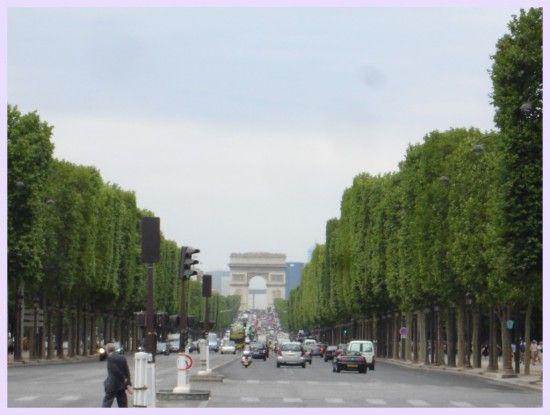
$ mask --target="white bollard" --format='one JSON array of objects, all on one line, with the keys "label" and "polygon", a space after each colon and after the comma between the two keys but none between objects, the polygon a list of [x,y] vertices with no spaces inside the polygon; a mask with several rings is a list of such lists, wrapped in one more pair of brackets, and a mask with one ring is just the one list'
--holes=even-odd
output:
[{"label": "white bollard", "polygon": [[134,357],[135,366],[134,373],[134,382],[133,407],[147,407],[148,400],[147,379],[148,370],[147,369],[147,365],[149,354],[144,352],[137,352]]},{"label": "white bollard", "polygon": [[201,369],[198,373],[198,375],[208,375],[212,372],[211,371],[209,367],[209,348],[208,343],[205,339],[201,339],[199,342],[201,361]]},{"label": "white bollard", "polygon": [[148,380],[147,384],[148,388],[148,407],[156,407],[156,386],[155,367],[155,363],[153,362],[152,355],[148,354],[147,372],[148,376],[147,375]]},{"label": "white bollard", "polygon": [[186,393],[190,391],[190,386],[188,382],[187,372],[188,368],[188,362],[184,353],[179,353],[177,361],[177,386],[173,389],[173,393]]}]

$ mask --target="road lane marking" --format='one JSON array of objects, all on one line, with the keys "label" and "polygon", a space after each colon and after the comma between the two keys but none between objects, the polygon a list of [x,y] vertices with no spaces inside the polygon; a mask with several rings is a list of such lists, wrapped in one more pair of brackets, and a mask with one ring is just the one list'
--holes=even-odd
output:
[{"label": "road lane marking", "polygon": [[305,383],[312,385],[317,385],[320,383],[317,381],[308,381]]},{"label": "road lane marking", "polygon": [[58,401],[75,401],[81,398],[80,397],[80,396],[69,395],[67,396],[63,396],[65,397],[58,398]]},{"label": "road lane marking", "polygon": [[349,386],[350,384],[351,383],[347,382],[337,381],[339,382],[335,382],[339,385]]},{"label": "road lane marking", "polygon": [[304,401],[300,398],[283,398],[283,401],[286,403],[300,403]]},{"label": "road lane marking", "polygon": [[372,405],[387,405],[387,402],[384,400],[382,399],[368,398],[367,397],[366,402]]},{"label": "road lane marking", "polygon": [[39,397],[37,396],[26,396],[16,399],[16,401],[32,401],[37,399]]},{"label": "road lane marking", "polygon": [[259,398],[255,397],[242,397],[239,399],[243,402],[259,402]]},{"label": "road lane marking", "polygon": [[259,380],[253,379],[249,379],[245,382],[253,384],[259,384],[260,382]]},{"label": "road lane marking", "polygon": [[288,384],[291,382],[287,380],[277,380],[276,382],[280,384]]},{"label": "road lane marking", "polygon": [[327,403],[336,404],[340,404],[344,403],[343,399],[341,398],[325,398],[325,400]]},{"label": "road lane marking", "polygon": [[412,400],[407,400],[408,403],[414,406],[428,406],[428,404],[426,401],[417,399],[410,399]]},{"label": "road lane marking", "polygon": [[473,407],[473,405],[471,403],[463,401],[449,401],[450,404],[454,406],[461,407]]},{"label": "road lane marking", "polygon": [[498,407],[505,408],[513,408],[517,407],[513,404],[510,404],[501,403],[497,404]]}]

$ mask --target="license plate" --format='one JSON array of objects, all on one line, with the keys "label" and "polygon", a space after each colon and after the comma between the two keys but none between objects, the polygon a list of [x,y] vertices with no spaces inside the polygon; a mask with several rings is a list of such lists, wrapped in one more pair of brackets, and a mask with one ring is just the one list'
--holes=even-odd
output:
[{"label": "license plate", "polygon": [[359,366],[356,364],[348,364],[347,367],[352,368],[356,368]]}]

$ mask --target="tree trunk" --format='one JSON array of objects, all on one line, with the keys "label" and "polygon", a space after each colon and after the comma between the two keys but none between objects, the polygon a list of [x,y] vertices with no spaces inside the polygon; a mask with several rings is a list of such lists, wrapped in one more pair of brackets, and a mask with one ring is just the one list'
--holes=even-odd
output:
[{"label": "tree trunk", "polygon": [[377,357],[380,356],[379,351],[379,338],[377,330],[378,329],[377,324],[377,320],[376,315],[373,315],[372,322],[372,328],[373,338],[375,345],[376,349],[376,353]]},{"label": "tree trunk", "polygon": [[524,375],[530,375],[530,362],[531,358],[530,354],[531,332],[531,325],[532,305],[530,302],[527,307],[525,318],[525,329],[524,340],[525,344],[524,361]]},{"label": "tree trunk", "polygon": [[501,330],[502,351],[503,363],[503,371],[508,375],[514,373],[512,366],[511,345],[511,338],[509,330],[507,328],[507,320],[509,320],[511,315],[511,306],[503,306],[500,311],[499,314]]},{"label": "tree trunk", "polygon": [[442,317],[442,312],[439,306],[436,312],[436,343],[435,347],[436,357],[435,359],[436,365],[445,365],[444,357],[445,358],[443,350],[443,336],[444,328],[443,326],[444,320]]},{"label": "tree trunk", "polygon": [[96,329],[96,315],[94,310],[92,308],[90,315],[90,340],[89,349],[90,355],[94,355],[96,352],[96,337],[95,333]]},{"label": "tree trunk", "polygon": [[395,313],[395,315],[393,321],[393,331],[392,335],[393,341],[393,358],[397,360],[399,359],[399,346],[400,342],[399,338],[400,318],[400,313]]},{"label": "tree trunk", "polygon": [[75,339],[76,335],[75,324],[75,313],[73,308],[69,309],[69,322],[68,320],[69,328],[68,326],[69,331],[68,335],[69,339],[68,348],[68,356],[70,357],[74,357],[75,353]]},{"label": "tree trunk", "polygon": [[80,343],[81,341],[81,327],[82,329],[81,320],[82,315],[81,311],[80,300],[77,304],[76,312],[75,339],[75,353],[77,356],[82,354],[81,353]]},{"label": "tree trunk", "polygon": [[426,324],[426,314],[424,310],[418,311],[417,316],[418,338],[418,361],[423,364],[429,364],[427,352],[427,347]]},{"label": "tree trunk", "polygon": [[88,336],[87,330],[88,324],[88,317],[87,308],[85,308],[82,313],[82,325],[81,329],[82,335],[82,355],[87,357],[88,353],[88,340],[87,342]]},{"label": "tree trunk", "polygon": [[49,359],[53,358],[54,350],[53,343],[52,326],[53,312],[52,307],[48,305],[45,311],[45,319],[46,339],[47,343],[46,350],[46,358]]},{"label": "tree trunk", "polygon": [[466,347],[466,341],[465,318],[466,320],[465,306],[463,303],[459,303],[456,308],[457,324],[456,323],[457,337],[457,366],[462,367],[468,366],[466,364],[466,358],[467,354]]},{"label": "tree trunk", "polygon": [[488,371],[498,371],[498,361],[497,338],[497,327],[494,308],[490,308],[489,315],[489,360]]},{"label": "tree trunk", "polygon": [[64,317],[64,312],[62,300],[61,299],[57,313],[56,337],[56,354],[58,358],[64,358],[63,339],[64,329],[63,331]]},{"label": "tree trunk", "polygon": [[447,307],[446,330],[446,334],[447,356],[447,365],[450,367],[456,367],[456,359],[455,336],[455,325],[454,319],[455,313],[453,307]]},{"label": "tree trunk", "polygon": [[472,334],[473,368],[481,368],[481,355],[480,332],[480,311],[478,306],[475,304],[472,313]]},{"label": "tree trunk", "polygon": [[417,364],[419,356],[418,343],[418,319],[416,315],[415,315],[413,319],[413,362]]},{"label": "tree trunk", "polygon": [[407,335],[405,341],[405,357],[407,361],[412,361],[411,348],[413,333],[413,328],[412,330],[413,322],[413,313],[409,311],[406,314],[406,319]]}]

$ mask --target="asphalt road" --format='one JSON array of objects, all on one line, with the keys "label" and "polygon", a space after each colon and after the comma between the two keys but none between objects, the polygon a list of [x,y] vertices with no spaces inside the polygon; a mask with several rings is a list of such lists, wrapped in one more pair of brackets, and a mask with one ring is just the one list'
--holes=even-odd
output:
[{"label": "asphalt road", "polygon": [[[255,360],[249,368],[244,368],[234,355],[211,354],[211,368],[221,367],[215,371],[225,376],[224,383],[206,382],[192,384],[192,389],[208,389],[212,392],[210,400],[201,402],[185,401],[170,404],[186,407],[536,407],[542,404],[542,393],[498,384],[487,380],[448,373],[439,373],[406,368],[377,361],[376,370],[363,374],[352,372],[332,373],[331,363],[314,356],[313,363],[304,369],[300,367],[286,367],[276,368],[274,356],[265,361]],[[99,407],[103,397],[103,381],[106,375],[106,362],[92,362],[46,366],[12,367],[8,368],[8,407]],[[157,356],[157,390],[174,388],[176,380],[176,355]],[[133,373],[133,359],[128,355],[130,367]],[[191,371],[199,370],[196,366]]]},{"label": "asphalt road", "polygon": [[[104,395],[103,382],[106,377],[107,371],[105,361],[94,360],[85,362],[57,364],[40,366],[8,367],[8,407],[100,407]],[[156,357],[156,371],[157,389],[172,389],[176,384],[177,375],[176,364],[177,355],[173,354],[168,356],[160,355]],[[211,353],[211,364],[212,368],[236,358],[232,355],[223,355]],[[198,353],[193,353],[194,363],[191,374],[199,370],[199,357]],[[134,377],[134,367],[133,356],[129,355],[127,357],[133,381]],[[116,407],[116,401],[112,406]],[[131,407],[131,397],[129,401]]]},{"label": "asphalt road", "polygon": [[381,362],[376,362],[376,370],[363,374],[352,372],[333,373],[330,361],[325,363],[320,357],[313,357],[313,363],[304,369],[300,367],[286,367],[276,368],[275,358],[272,357],[265,362],[256,359],[249,368],[244,368],[239,361],[226,365],[216,372],[225,375],[224,384],[210,384],[211,400],[200,406],[213,407],[423,407],[536,407],[542,404],[542,393],[540,392],[499,385],[486,380],[453,374],[437,373],[406,368]]}]

